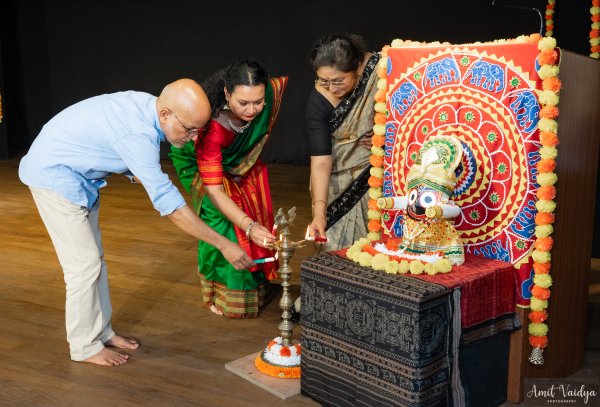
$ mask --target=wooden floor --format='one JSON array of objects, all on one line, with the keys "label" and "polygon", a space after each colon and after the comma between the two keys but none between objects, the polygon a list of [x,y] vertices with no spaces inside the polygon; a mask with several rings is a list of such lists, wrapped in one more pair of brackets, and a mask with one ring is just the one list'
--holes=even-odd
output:
[{"label": "wooden floor", "polygon": [[[18,158],[0,162],[0,383],[0,406],[178,406],[314,406],[319,404],[301,395],[283,400],[226,370],[226,363],[261,350],[278,333],[277,326],[282,312],[274,300],[257,319],[235,320],[217,316],[201,306],[200,289],[196,268],[196,241],[176,228],[167,218],[161,218],[153,208],[142,187],[130,184],[125,177],[113,176],[102,193],[100,217],[113,306],[113,326],[116,332],[137,337],[143,344],[126,365],[110,368],[69,361],[64,324],[64,281],[55,253],[29,193],[17,176]],[[298,214],[292,237],[298,240],[303,236],[310,217],[310,198],[308,194],[308,167],[271,164],[270,175],[274,208],[296,206]],[[311,246],[297,251],[292,262],[294,271],[292,279],[294,298],[299,295],[299,266],[301,259],[315,252]],[[174,175],[169,162],[164,162],[165,172]],[[301,337],[298,327],[294,336]]]},{"label": "wooden floor", "polygon": [[[102,194],[101,223],[113,305],[113,326],[117,332],[138,338],[143,344],[126,365],[109,368],[73,362],[69,360],[64,325],[64,283],[55,254],[27,188],[19,182],[17,174],[18,158],[0,162],[0,406],[74,406],[79,407],[140,406],[317,406],[315,402],[300,395],[283,400],[226,370],[226,363],[259,351],[277,334],[281,312],[276,301],[271,303],[256,320],[235,320],[219,317],[201,307],[200,292],[196,270],[196,242],[154,211],[142,187],[130,184],[124,177],[112,176]],[[292,237],[298,239],[302,238],[309,220],[308,167],[269,164],[274,209],[296,206],[298,214]],[[600,374],[600,356],[597,335],[600,330],[600,260],[593,260],[591,277],[586,364],[577,376],[596,377]],[[292,279],[294,298],[299,295],[299,265],[301,260],[315,252],[311,246],[298,250],[292,261],[294,271]],[[169,162],[164,162],[165,172],[174,175]],[[297,327],[295,337],[301,337]]]}]

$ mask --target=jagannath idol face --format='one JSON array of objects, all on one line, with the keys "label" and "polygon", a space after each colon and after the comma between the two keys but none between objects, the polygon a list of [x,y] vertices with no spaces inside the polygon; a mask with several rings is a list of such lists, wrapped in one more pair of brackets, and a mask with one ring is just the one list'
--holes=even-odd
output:
[{"label": "jagannath idol face", "polygon": [[407,210],[408,215],[412,218],[419,221],[427,220],[426,211],[427,208],[441,203],[444,196],[443,193],[424,184],[420,184],[412,188],[408,191]]}]

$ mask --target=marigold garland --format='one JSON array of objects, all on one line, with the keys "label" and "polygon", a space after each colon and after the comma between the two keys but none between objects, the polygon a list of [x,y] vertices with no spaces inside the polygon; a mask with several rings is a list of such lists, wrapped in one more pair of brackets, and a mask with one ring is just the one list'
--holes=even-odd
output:
[{"label": "marigold garland", "polygon": [[273,377],[284,378],[300,378],[301,374],[301,367],[287,367],[277,366],[271,365],[262,360],[260,353],[255,359],[255,365],[258,370],[268,375]]},{"label": "marigold garland", "polygon": [[[541,158],[536,167],[538,172],[536,181],[540,186],[537,192],[538,201],[536,205],[538,212],[535,218],[535,233],[536,239],[532,253],[534,275],[530,308],[529,343],[533,348],[544,349],[548,343],[547,309],[552,279],[550,275],[551,263],[552,238],[554,218],[557,175],[555,173],[557,153],[556,147],[559,143],[557,118],[559,114],[558,104],[560,91],[562,84],[558,78],[559,70],[557,63],[559,55],[553,35],[554,23],[553,19],[555,0],[548,0],[546,11],[546,36],[542,37],[538,34],[520,36],[513,40],[497,40],[493,43],[508,43],[512,42],[536,44],[540,52],[537,59],[540,65],[538,75],[542,81],[542,90],[537,92],[541,107],[538,126],[541,147],[539,151]],[[409,261],[377,252],[372,246],[372,242],[381,239],[381,216],[376,216],[376,212],[380,211],[375,200],[382,195],[381,185],[383,181],[383,144],[385,133],[387,52],[390,46],[385,46],[382,50],[382,54],[377,71],[378,79],[374,110],[375,110],[373,146],[370,162],[373,167],[369,181],[370,188],[368,237],[358,240],[347,252],[348,258],[365,266],[370,266],[391,274],[401,273],[430,274],[449,272],[452,267],[448,259],[426,264],[420,261]],[[600,0],[592,0],[592,30],[590,34],[593,56],[598,59],[600,50]],[[392,42],[391,47],[429,45],[451,45],[447,43],[422,43],[397,39]],[[392,250],[399,243],[391,238],[386,244],[387,249]],[[533,351],[529,359],[533,363],[541,363],[533,358]]]},{"label": "marigold garland", "polygon": [[[535,232],[536,238],[532,255],[534,262],[533,266],[535,275],[533,281],[529,318],[532,322],[529,326],[529,343],[534,348],[543,349],[547,347],[548,341],[547,335],[548,327],[544,322],[548,316],[547,311],[548,303],[551,293],[552,278],[549,274],[551,269],[551,257],[550,253],[553,246],[553,240],[551,236],[553,230],[556,190],[554,185],[557,181],[557,177],[554,171],[556,167],[557,149],[559,139],[557,134],[558,124],[555,120],[559,113],[557,106],[559,99],[559,91],[562,85],[558,78],[559,68],[556,64],[558,54],[555,40],[548,31],[553,31],[547,27],[547,37],[539,41],[538,46],[540,53],[538,60],[540,64],[539,74],[543,80],[542,85],[543,91],[538,92],[541,107],[538,125],[541,146],[540,151],[541,158],[537,165],[537,181],[540,186],[537,192],[538,201],[536,205],[538,212],[535,218],[536,228]],[[533,349],[529,361],[543,364],[543,358],[540,362],[533,358]],[[553,15],[554,1],[549,0],[549,6]]]},{"label": "marigold garland", "polygon": [[546,29],[545,36],[551,37],[553,35],[554,25],[553,15],[554,15],[555,0],[548,0],[548,2],[546,6],[545,17],[545,25]]},{"label": "marigold garland", "polygon": [[592,0],[592,6],[590,10],[591,16],[591,22],[592,20],[590,35],[590,57],[597,59],[600,59],[600,0]]}]

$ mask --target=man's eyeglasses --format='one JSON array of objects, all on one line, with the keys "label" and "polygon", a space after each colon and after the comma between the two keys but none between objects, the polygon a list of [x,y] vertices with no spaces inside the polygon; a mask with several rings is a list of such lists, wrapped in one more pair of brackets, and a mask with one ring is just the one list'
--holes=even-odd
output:
[{"label": "man's eyeglasses", "polygon": [[199,129],[195,128],[189,128],[184,125],[172,110],[171,111],[176,119],[184,129],[188,135],[193,137],[198,135],[199,133]]},{"label": "man's eyeglasses", "polygon": [[341,78],[330,80],[325,80],[321,78],[316,77],[315,83],[324,88],[339,88],[343,86],[345,82],[349,75],[348,75],[343,78]]}]

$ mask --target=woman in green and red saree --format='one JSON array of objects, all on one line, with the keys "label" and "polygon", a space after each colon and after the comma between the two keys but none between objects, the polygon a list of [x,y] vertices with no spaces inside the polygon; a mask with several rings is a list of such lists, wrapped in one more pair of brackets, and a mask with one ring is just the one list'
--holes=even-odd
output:
[{"label": "woman in green and red saree", "polygon": [[[221,234],[236,242],[254,259],[274,258],[275,253],[265,247],[265,242],[273,242],[276,238],[271,232],[273,225],[273,215],[267,169],[259,158],[262,148],[267,140],[278,113],[287,78],[274,78],[269,80],[263,68],[256,61],[244,60],[235,63],[215,73],[202,84],[211,104],[212,116],[193,146],[192,142],[180,149],[173,147],[170,155],[183,186],[192,194],[192,199],[197,212],[204,222]],[[198,248],[198,269],[201,279],[204,303],[216,314],[237,318],[256,317],[269,296],[269,280],[276,278],[277,262],[268,262],[257,264],[246,270],[238,271],[226,260],[217,248],[200,240]]]}]

